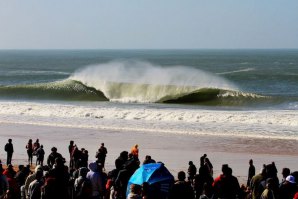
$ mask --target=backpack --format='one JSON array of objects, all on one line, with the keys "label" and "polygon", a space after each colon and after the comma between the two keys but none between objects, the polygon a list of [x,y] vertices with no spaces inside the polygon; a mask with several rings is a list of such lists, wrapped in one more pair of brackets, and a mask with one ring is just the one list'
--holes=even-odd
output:
[{"label": "backpack", "polygon": [[88,198],[92,196],[92,184],[90,180],[86,178],[79,181],[78,185],[76,189],[75,198],[83,198],[81,199],[85,198]]}]

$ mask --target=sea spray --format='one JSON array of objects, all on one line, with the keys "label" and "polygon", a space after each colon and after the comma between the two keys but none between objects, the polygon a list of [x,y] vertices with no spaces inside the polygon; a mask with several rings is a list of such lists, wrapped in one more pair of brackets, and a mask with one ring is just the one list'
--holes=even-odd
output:
[{"label": "sea spray", "polygon": [[153,64],[145,61],[127,60],[123,60],[121,61],[115,61],[102,64],[87,66],[75,72],[70,78],[74,80],[79,81],[86,85],[94,88],[103,92],[106,97],[113,101],[153,102],[157,102],[164,98],[177,98],[195,91],[205,88],[213,88],[231,90],[238,90],[234,84],[219,76],[197,69],[185,66],[168,66],[166,67]]}]

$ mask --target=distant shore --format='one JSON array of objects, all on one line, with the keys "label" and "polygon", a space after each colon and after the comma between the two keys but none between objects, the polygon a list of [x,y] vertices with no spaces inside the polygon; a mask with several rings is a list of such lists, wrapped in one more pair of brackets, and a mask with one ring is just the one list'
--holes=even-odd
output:
[{"label": "distant shore", "polygon": [[111,171],[114,167],[114,161],[119,155],[121,151],[129,151],[134,144],[138,144],[140,149],[140,160],[143,161],[146,155],[151,155],[154,160],[164,162],[169,171],[176,177],[178,171],[182,170],[187,171],[188,165],[188,161],[192,160],[199,168],[200,157],[205,153],[207,154],[214,167],[214,178],[221,173],[220,169],[222,164],[228,164],[233,170],[233,175],[237,176],[240,183],[245,183],[247,178],[248,164],[249,159],[253,159],[257,172],[261,169],[263,164],[268,164],[274,161],[277,167],[279,178],[282,168],[287,167],[293,171],[298,170],[298,140],[266,139],[242,138],[236,137],[199,135],[201,136],[186,135],[164,134],[164,135],[145,132],[109,131],[105,130],[86,129],[29,125],[4,123],[0,123],[0,145],[3,149],[0,152],[0,157],[2,164],[6,164],[6,154],[4,150],[4,145],[10,137],[13,141],[14,147],[14,151],[12,163],[16,165],[22,164],[27,165],[27,156],[25,146],[29,139],[39,139],[42,145],[43,143],[47,158],[52,146],[57,147],[59,152],[69,161],[68,146],[70,140],[73,140],[78,147],[87,149],[89,152],[89,162],[95,160],[95,154],[100,144],[104,142],[108,150],[106,162],[106,171]]}]

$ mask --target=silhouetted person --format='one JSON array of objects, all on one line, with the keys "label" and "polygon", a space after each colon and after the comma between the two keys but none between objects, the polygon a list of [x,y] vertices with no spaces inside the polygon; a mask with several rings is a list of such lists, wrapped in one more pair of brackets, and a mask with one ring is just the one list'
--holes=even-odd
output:
[{"label": "silhouetted person", "polygon": [[178,171],[178,181],[176,181],[172,188],[171,192],[170,193],[170,199],[194,199],[194,193],[190,184],[191,183],[186,182],[185,180],[186,176],[184,171],[180,171],[179,173]]},{"label": "silhouetted person", "polygon": [[237,178],[232,175],[232,169],[227,165],[223,165],[222,168],[222,174],[215,179],[213,183],[214,193],[214,199],[221,198],[236,198],[238,197],[240,192],[240,188],[239,183]]},{"label": "silhouetted person", "polygon": [[282,184],[286,179],[286,177],[290,175],[290,169],[288,168],[283,168],[282,171]]},{"label": "silhouetted person", "polygon": [[70,157],[69,165],[70,169],[73,169],[74,167],[75,162],[74,164],[73,152],[75,147],[74,142],[75,141],[71,140],[69,145],[68,148],[69,153]]},{"label": "silhouetted person", "polygon": [[295,177],[291,175],[288,175],[285,180],[285,181],[281,183],[279,190],[279,198],[286,199],[292,199],[294,196],[296,192],[297,188],[296,181],[295,182]]},{"label": "silhouetted person", "polygon": [[32,165],[33,153],[33,148],[32,139],[29,139],[29,140],[26,146],[28,158],[28,164]]},{"label": "silhouetted person", "polygon": [[156,161],[152,159],[150,155],[146,155],[145,157],[145,161],[144,159],[143,164],[157,163],[156,162]]},{"label": "silhouetted person", "polygon": [[47,163],[50,169],[51,168],[53,167],[55,163],[55,159],[58,158],[62,159],[63,161],[63,158],[61,154],[57,152],[57,148],[56,147],[52,147],[51,151],[51,155],[50,153],[47,160]]},{"label": "silhouetted person", "polygon": [[37,160],[36,161],[36,165],[39,165],[43,166],[43,164],[45,152],[43,148],[43,145],[41,145],[36,151]]},{"label": "silhouetted person", "polygon": [[106,146],[105,148],[104,143],[101,143],[101,145],[96,154],[97,161],[101,164],[103,169],[105,169],[105,162],[106,156],[108,152]]},{"label": "silhouetted person", "polygon": [[249,161],[249,168],[248,173],[247,186],[250,186],[250,183],[253,176],[255,176],[255,166],[253,165],[253,161],[251,158]]},{"label": "silhouetted person", "polygon": [[12,141],[12,139],[8,139],[8,142],[5,146],[5,150],[7,153],[7,165],[11,164],[12,156],[14,151]]},{"label": "silhouetted person", "polygon": [[207,156],[207,154],[204,154],[204,155],[200,157],[200,167],[203,167],[204,165],[204,161]]},{"label": "silhouetted person", "polygon": [[188,173],[188,179],[192,184],[195,174],[196,176],[197,169],[195,165],[194,165],[192,161],[189,161],[189,165],[187,173]]}]

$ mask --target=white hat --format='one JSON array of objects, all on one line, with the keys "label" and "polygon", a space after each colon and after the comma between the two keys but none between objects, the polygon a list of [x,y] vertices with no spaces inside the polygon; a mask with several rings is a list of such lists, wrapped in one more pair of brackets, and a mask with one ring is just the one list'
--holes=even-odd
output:
[{"label": "white hat", "polygon": [[297,183],[295,181],[295,177],[291,175],[290,175],[286,177],[286,181],[290,182],[291,183]]}]

